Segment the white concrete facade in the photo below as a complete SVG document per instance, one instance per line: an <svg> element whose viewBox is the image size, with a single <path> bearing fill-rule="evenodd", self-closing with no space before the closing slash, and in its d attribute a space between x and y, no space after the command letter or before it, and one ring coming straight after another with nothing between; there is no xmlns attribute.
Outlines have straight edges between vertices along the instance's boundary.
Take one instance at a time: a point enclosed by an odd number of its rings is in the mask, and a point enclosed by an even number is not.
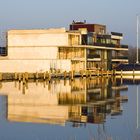
<svg viewBox="0 0 140 140"><path fill-rule="evenodd" d="M16 60L12 59L14 60L10 59L6 59L8 60L1 60L0 63L0 72L7 72L11 73L18 72L28 72L32 73L37 72L43 72L56 69L62 71L60 72L66 71L67 71L67 72L71 70L71 60L58 60L54 59L53 61L53 59L47 60L41 59L43 60L39 59L41 60L37 59L39 60L21 59L22 60L18 59Z"/></svg>
<svg viewBox="0 0 140 140"><path fill-rule="evenodd" d="M80 41L80 32L76 33L76 34L72 32L67 32L65 28L60 28L56 29L51 29L31 30L9 30L7 33L7 38L8 56L1 60L0 63L0 72L7 72L11 73L16 72L43 72L51 70L60 70L61 72L66 71L70 71L72 66L71 65L71 60L65 59L63 59L59 60L58 54L58 48L59 46L63 46L67 47L70 43L71 45L74 43ZM77 40L75 42L74 38L75 39Z"/></svg>
<svg viewBox="0 0 140 140"><path fill-rule="evenodd" d="M46 60L47 59L56 59L58 58L57 54L58 56L58 47L38 47L40 46L36 47L27 46L23 47L9 47L8 50L8 58L11 59L25 59L23 60L29 59L38 60L42 59Z"/></svg>
<svg viewBox="0 0 140 140"><path fill-rule="evenodd" d="M28 46L33 47L38 46L36 47L41 46L68 46L68 34L65 29L66 28L59 28L57 29L48 29L44 30L46 29L38 30L12 30L8 31L8 35L7 37L8 41L7 43L8 47L14 46L21 47Z"/></svg>

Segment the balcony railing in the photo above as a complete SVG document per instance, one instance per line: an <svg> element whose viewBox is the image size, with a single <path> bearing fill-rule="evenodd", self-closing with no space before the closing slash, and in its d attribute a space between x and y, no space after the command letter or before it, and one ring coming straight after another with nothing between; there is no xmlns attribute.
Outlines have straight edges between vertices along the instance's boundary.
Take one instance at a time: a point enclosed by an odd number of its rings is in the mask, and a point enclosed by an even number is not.
<svg viewBox="0 0 140 140"><path fill-rule="evenodd" d="M98 46L113 47L117 47L115 46L117 45L113 44L109 43L111 44L103 43L95 42L97 43L93 43L93 45Z"/></svg>
<svg viewBox="0 0 140 140"><path fill-rule="evenodd" d="M112 59L128 59L128 56L113 56Z"/></svg>
<svg viewBox="0 0 140 140"><path fill-rule="evenodd" d="M92 44L95 46L102 46L114 48L128 48L128 45L120 45L109 43L110 44L105 43L101 43L97 42Z"/></svg>
<svg viewBox="0 0 140 140"><path fill-rule="evenodd" d="M128 45L121 45L121 48L128 48Z"/></svg>
<svg viewBox="0 0 140 140"><path fill-rule="evenodd" d="M122 33L112 32L110 33L113 35L122 37L124 35Z"/></svg>
<svg viewBox="0 0 140 140"><path fill-rule="evenodd" d="M88 54L88 56L86 57L91 58L100 58L100 55L98 54Z"/></svg>

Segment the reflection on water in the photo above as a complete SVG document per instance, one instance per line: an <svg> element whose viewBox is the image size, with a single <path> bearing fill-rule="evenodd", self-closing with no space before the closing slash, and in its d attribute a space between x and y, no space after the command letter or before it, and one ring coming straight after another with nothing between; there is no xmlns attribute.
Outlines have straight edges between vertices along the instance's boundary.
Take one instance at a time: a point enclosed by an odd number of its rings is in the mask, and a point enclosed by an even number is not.
<svg viewBox="0 0 140 140"><path fill-rule="evenodd" d="M114 79L107 78L103 77L97 77L99 78L87 79L74 79L73 81L67 80L54 80L50 82L46 81L29 82L25 84L17 81L13 82L6 82L0 83L0 87L1 95L6 95L7 109L7 119L12 122L27 122L38 123L55 124L64 125L68 122L71 122L73 127L86 126L87 123L96 124L101 124L106 121L106 117L110 115L113 116L121 115L123 113L122 104L128 101L128 97L120 94L120 91L124 90L128 91L128 87L120 84Z"/></svg>

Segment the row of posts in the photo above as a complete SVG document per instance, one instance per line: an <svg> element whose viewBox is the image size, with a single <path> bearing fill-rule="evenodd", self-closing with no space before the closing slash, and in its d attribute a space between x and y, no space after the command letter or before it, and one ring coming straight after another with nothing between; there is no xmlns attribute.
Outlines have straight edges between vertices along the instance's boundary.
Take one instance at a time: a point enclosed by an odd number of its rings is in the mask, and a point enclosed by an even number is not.
<svg viewBox="0 0 140 140"><path fill-rule="evenodd" d="M79 77L88 77L92 78L92 76L106 76L108 77L110 75L114 75L114 72L112 71L104 71L102 70L98 71L100 70L95 71L85 70L87 71L83 70L78 71L80 72L71 71L67 72L68 71L64 71L63 73L56 71L52 73L47 71L48 72L41 73L35 72L37 73L32 74L34 73L27 73L29 72L21 73L14 73L14 75L13 77L12 75L10 80L16 80L25 82L29 80L30 79L41 79L46 80L46 79L50 81L53 78L65 78L63 79L70 78L72 81L76 76ZM8 80L2 75L4 74L0 73L0 81L3 80Z"/></svg>

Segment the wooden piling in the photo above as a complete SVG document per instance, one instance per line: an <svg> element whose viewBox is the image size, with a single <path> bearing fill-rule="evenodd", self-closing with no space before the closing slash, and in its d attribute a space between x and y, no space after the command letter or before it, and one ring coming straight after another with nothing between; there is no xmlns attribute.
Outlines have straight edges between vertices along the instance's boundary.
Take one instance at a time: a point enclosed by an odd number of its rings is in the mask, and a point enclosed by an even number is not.
<svg viewBox="0 0 140 140"><path fill-rule="evenodd" d="M65 70L63 74L64 76L64 78L65 80L67 76L67 72Z"/></svg>
<svg viewBox="0 0 140 140"><path fill-rule="evenodd" d="M26 82L25 77L25 73L23 73L22 78L23 76L22 80L23 78L23 84L27 83Z"/></svg>
<svg viewBox="0 0 140 140"><path fill-rule="evenodd" d="M20 73L19 72L18 77L19 82L21 82L22 74Z"/></svg>
<svg viewBox="0 0 140 140"><path fill-rule="evenodd" d="M39 77L38 72L36 72L35 77L37 80Z"/></svg>
<svg viewBox="0 0 140 140"><path fill-rule="evenodd" d="M90 80L92 77L91 70L90 72L89 70L89 74Z"/></svg>
<svg viewBox="0 0 140 140"><path fill-rule="evenodd" d="M48 79L50 83L51 80L51 72L49 72L49 76Z"/></svg>
<svg viewBox="0 0 140 140"><path fill-rule="evenodd" d="M88 77L88 70L86 70L86 77Z"/></svg>
<svg viewBox="0 0 140 140"><path fill-rule="evenodd" d="M123 76L123 71L121 69L121 79Z"/></svg>
<svg viewBox="0 0 140 140"><path fill-rule="evenodd" d="M99 70L97 70L97 76L99 76Z"/></svg>
<svg viewBox="0 0 140 140"><path fill-rule="evenodd" d="M103 76L103 69L101 69L101 76Z"/></svg>
<svg viewBox="0 0 140 140"><path fill-rule="evenodd" d="M44 72L43 75L43 80L46 80L46 72Z"/></svg>
<svg viewBox="0 0 140 140"><path fill-rule="evenodd" d="M26 72L24 73L25 79L27 82L29 78L28 72Z"/></svg>
<svg viewBox="0 0 140 140"><path fill-rule="evenodd" d="M82 79L84 76L84 70L81 70Z"/></svg>
<svg viewBox="0 0 140 140"><path fill-rule="evenodd" d="M109 71L107 69L107 78L109 75Z"/></svg>
<svg viewBox="0 0 140 140"><path fill-rule="evenodd" d="M71 71L71 80L75 79L74 78L74 71Z"/></svg>
<svg viewBox="0 0 140 140"><path fill-rule="evenodd" d="M2 73L0 73L0 81L2 81Z"/></svg>
<svg viewBox="0 0 140 140"><path fill-rule="evenodd" d="M46 79L50 78L49 77L49 74L47 70L46 72Z"/></svg>
<svg viewBox="0 0 140 140"><path fill-rule="evenodd" d="M133 68L133 80L135 77L135 70Z"/></svg>
<svg viewBox="0 0 140 140"><path fill-rule="evenodd" d="M18 79L18 75L15 71L14 75L14 79L17 80Z"/></svg>

